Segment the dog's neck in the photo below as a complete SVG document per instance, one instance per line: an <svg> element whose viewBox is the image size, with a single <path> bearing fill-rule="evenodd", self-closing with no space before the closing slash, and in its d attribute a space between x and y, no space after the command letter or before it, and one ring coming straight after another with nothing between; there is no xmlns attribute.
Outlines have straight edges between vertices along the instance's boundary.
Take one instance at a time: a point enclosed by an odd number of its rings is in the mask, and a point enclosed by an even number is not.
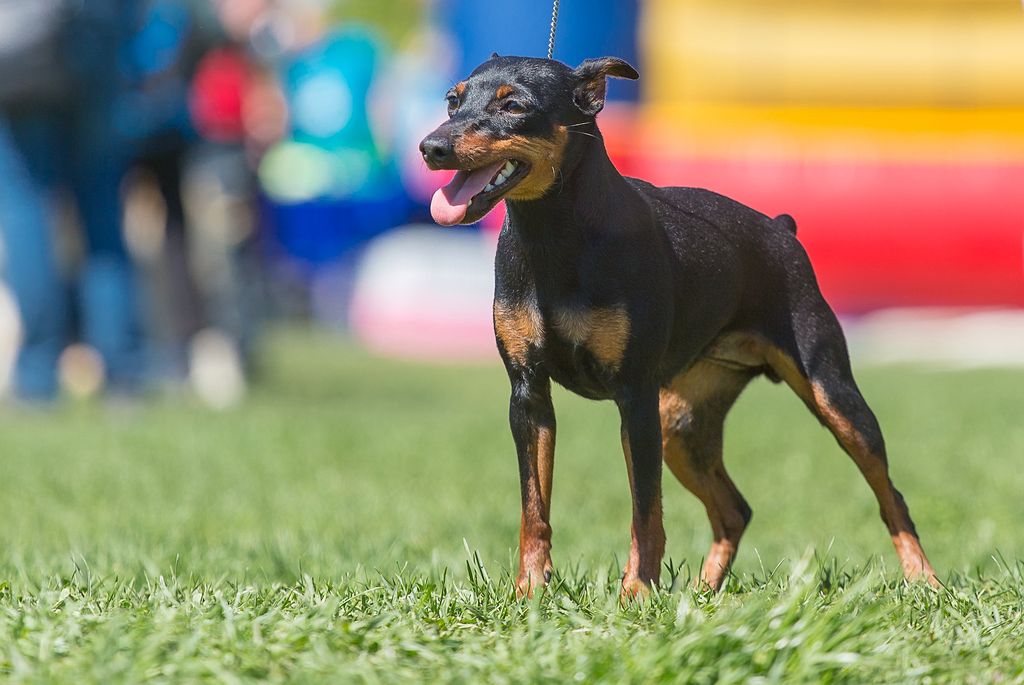
<svg viewBox="0 0 1024 685"><path fill-rule="evenodd" d="M539 199L527 201L508 200L506 204L511 224L527 244L552 248L560 244L570 249L608 224L609 220L622 210L622 198L633 193L632 189L615 168L608 156L602 135L595 124L578 129L578 137L568 145L552 188Z"/></svg>
<svg viewBox="0 0 1024 685"><path fill-rule="evenodd" d="M507 201L507 230L514 231L526 253L538 290L560 299L571 299L580 289L579 265L588 244L598 244L603 233L631 223L622 215L636 205L631 200L641 202L636 192L617 171L608 156L603 138L595 125L586 127L587 136L580 136L567 147L553 187L541 198L528 201Z"/></svg>

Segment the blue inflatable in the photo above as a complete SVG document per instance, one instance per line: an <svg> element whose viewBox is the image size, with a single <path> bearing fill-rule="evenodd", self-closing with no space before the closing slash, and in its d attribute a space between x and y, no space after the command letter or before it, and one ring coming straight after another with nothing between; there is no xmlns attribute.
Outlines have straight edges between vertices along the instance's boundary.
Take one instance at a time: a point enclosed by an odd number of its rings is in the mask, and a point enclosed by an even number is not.
<svg viewBox="0 0 1024 685"><path fill-rule="evenodd" d="M440 0L437 10L439 22L453 34L459 46L459 76L465 75L493 54L546 57L552 4L551 0L521 0L500 3L475 0ZM554 58L574 66L586 58L608 55L617 56L637 65L638 0L563 0L561 4ZM639 95L637 82L614 80L609 85L609 99L636 101Z"/></svg>

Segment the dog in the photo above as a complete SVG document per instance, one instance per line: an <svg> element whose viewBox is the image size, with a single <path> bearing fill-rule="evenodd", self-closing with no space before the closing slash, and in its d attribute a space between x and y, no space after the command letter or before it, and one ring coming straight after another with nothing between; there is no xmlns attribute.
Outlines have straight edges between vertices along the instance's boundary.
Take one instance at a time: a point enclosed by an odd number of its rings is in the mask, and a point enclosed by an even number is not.
<svg viewBox="0 0 1024 685"><path fill-rule="evenodd" d="M640 76L628 62L612 57L587 59L574 69L555 60L494 55L446 93L449 118L421 142L420 150L430 170L457 170L452 180L432 196L431 215L440 225L473 224L504 199L507 212L497 245L493 321L497 345L511 383L510 426L518 456L522 504L517 592L527 596L551 580L551 527L549 519L556 422L550 394L551 379L585 398L615 401L621 417L621 439L632 497L631 547L620 590L624 599L645 594L659 582L665 543L662 507L662 462L705 506L714 538L696 584L720 590L752 513L722 461L723 425L727 412L750 381L760 375L789 386L851 457L875 494L906 578L938 584L904 500L890 479L883 435L852 374L844 333L823 297L791 216L769 217L724 196L698 188L661 187L619 174L610 160L595 118L605 105L607 77L636 79Z"/></svg>

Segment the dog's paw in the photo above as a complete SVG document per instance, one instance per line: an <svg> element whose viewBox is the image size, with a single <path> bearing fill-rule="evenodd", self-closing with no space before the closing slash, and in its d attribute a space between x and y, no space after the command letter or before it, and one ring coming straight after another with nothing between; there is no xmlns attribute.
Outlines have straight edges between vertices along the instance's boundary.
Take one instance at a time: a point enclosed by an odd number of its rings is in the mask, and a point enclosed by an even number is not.
<svg viewBox="0 0 1024 685"><path fill-rule="evenodd" d="M633 577L624 577L620 594L620 602L625 603L642 600L650 595L652 586L634 575Z"/></svg>
<svg viewBox="0 0 1024 685"><path fill-rule="evenodd" d="M516 590L518 598L533 598L535 591L545 587L551 580L552 571L550 567L545 567L541 573L537 574L521 571L516 582Z"/></svg>

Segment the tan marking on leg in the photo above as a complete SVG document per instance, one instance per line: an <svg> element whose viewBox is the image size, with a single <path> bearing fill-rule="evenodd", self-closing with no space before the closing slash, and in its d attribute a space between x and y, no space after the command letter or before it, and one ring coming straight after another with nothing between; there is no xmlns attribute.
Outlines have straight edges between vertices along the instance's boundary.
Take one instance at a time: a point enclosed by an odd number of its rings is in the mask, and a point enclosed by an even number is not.
<svg viewBox="0 0 1024 685"><path fill-rule="evenodd" d="M620 367L628 343L631 325L625 306L612 307L586 310L564 309L555 313L554 326L565 340L573 344L582 346L589 350L600 364L615 371Z"/></svg>
<svg viewBox="0 0 1024 685"><path fill-rule="evenodd" d="M706 358L740 367L753 368L766 364L765 353L766 344L758 335L738 331L725 334L714 340L705 353Z"/></svg>
<svg viewBox="0 0 1024 685"><path fill-rule="evenodd" d="M873 491L880 506L882 517L889 530L906 577L912 579L921 578L936 586L938 582L916 535L905 503L889 478L885 456L872 454L869 443L850 421L832 404L824 387L818 382L813 383L807 378L794 358L759 335L739 332L727 334L715 341L708 349L708 356L739 366L755 366L766 362L772 369L831 430L845 451L852 457ZM663 398L661 406L671 408L673 400ZM715 553L714 547L709 562Z"/></svg>
<svg viewBox="0 0 1024 685"><path fill-rule="evenodd" d="M551 540L550 514L555 436L554 431L545 425L537 428L535 441L530 445L530 453L535 469L528 488L521 519L519 572L516 583L517 593L521 596L532 597L534 590L546 584L550 576L552 565L550 554Z"/></svg>
<svg viewBox="0 0 1024 685"><path fill-rule="evenodd" d="M803 401L813 411L817 414L817 409L813 391L808 380L800 370L795 360L783 351L773 346L767 346L765 350L765 357L767 362L772 368Z"/></svg>
<svg viewBox="0 0 1024 685"><path fill-rule="evenodd" d="M721 457L722 429L725 413L749 381L749 376L707 360L700 360L689 369L675 378L669 388L662 390L660 400L663 440L663 456L667 466L685 488L698 497L704 505L713 534L713 540L700 574L694 581L696 587L709 587L714 590L720 589L738 550L739 542L748 523L743 511L749 509L725 470ZM690 433L682 427L700 421L701 433ZM694 412L715 412L711 416L695 417ZM692 450L698 447L706 453L696 458ZM688 439L707 441L700 445L686 443Z"/></svg>
<svg viewBox="0 0 1024 685"><path fill-rule="evenodd" d="M736 555L740 540L746 527L746 523L735 502L739 495L730 491L728 477L724 472L702 472L695 468L691 455L687 453L681 439L669 438L664 444L665 463L684 487L698 497L704 505L712 530L713 539L700 574L694 581L694 586L698 588L706 586L715 591L720 589Z"/></svg>
<svg viewBox="0 0 1024 685"><path fill-rule="evenodd" d="M699 588L706 587L715 592L721 589L730 570L737 551L736 545L723 535L713 540L708 555L702 568L700 578L695 581L694 586Z"/></svg>
<svg viewBox="0 0 1024 685"><path fill-rule="evenodd" d="M539 312L534 306L517 304L513 305L496 300L493 306L493 313L495 333L510 359L518 364L525 364L528 350L531 345L538 346L543 345L543 322Z"/></svg>
<svg viewBox="0 0 1024 685"><path fill-rule="evenodd" d="M621 595L626 598L634 598L648 595L652 587L659 582L661 562L664 556L665 542L662 504L660 498L654 504L646 526L639 529L635 520L631 527L631 545L629 561L623 577Z"/></svg>
<svg viewBox="0 0 1024 685"><path fill-rule="evenodd" d="M627 578L636 577L639 560L639 555L634 531L631 526L631 548L626 567L623 572L623 582ZM624 430L621 434L621 443L626 465L628 480L631 496L634 490L633 466L631 452L627 435Z"/></svg>
<svg viewBox="0 0 1024 685"><path fill-rule="evenodd" d="M700 359L688 369L674 378L668 388L661 391L661 402L664 410L674 408L678 412L689 410L723 391L723 378L732 378L733 370L725 369L706 359ZM747 385L745 380L742 385Z"/></svg>
<svg viewBox="0 0 1024 685"><path fill-rule="evenodd" d="M890 480L886 456L872 453L868 442L847 417L833 405L824 387L818 382L811 382L800 370L794 359L778 348L771 346L766 351L766 358L775 371L825 424L833 433L841 446L854 461L872 490L879 504L881 516L889 532L905 575L909 579L924 579L935 587L939 583L917 537L905 503Z"/></svg>
<svg viewBox="0 0 1024 685"><path fill-rule="evenodd" d="M621 591L621 599L629 599L643 597L649 594L652 584L659 582L661 561L664 555L666 541L663 523L662 501L659 493L645 526L638 528L639 513L634 510L631 526L631 544L629 557L623 575ZM622 432L622 445L631 493L634 489L633 468L632 456L627 434Z"/></svg>
<svg viewBox="0 0 1024 685"><path fill-rule="evenodd" d="M720 590L736 556L742 536L749 522L739 507L744 500L725 470L723 463L719 460L705 477L709 503L706 507L711 522L714 538L699 579L694 584L698 586L705 585L715 591Z"/></svg>
<svg viewBox="0 0 1024 685"><path fill-rule="evenodd" d="M846 417L832 404L825 388L818 381L811 384L814 400L820 416L834 433L846 452L851 456L874 493L879 504L881 516L889 531L905 576L911 580L923 579L936 587L939 583L916 535L905 502L893 485L888 472L887 460L884 456L872 453L868 442Z"/></svg>
<svg viewBox="0 0 1024 685"><path fill-rule="evenodd" d="M814 381L811 385L811 392L814 399L814 403L821 417L837 436L842 446L849 452L853 451L860 452L869 452L869 447L867 442L864 438L853 426L851 422L832 405L824 388L820 383Z"/></svg>

